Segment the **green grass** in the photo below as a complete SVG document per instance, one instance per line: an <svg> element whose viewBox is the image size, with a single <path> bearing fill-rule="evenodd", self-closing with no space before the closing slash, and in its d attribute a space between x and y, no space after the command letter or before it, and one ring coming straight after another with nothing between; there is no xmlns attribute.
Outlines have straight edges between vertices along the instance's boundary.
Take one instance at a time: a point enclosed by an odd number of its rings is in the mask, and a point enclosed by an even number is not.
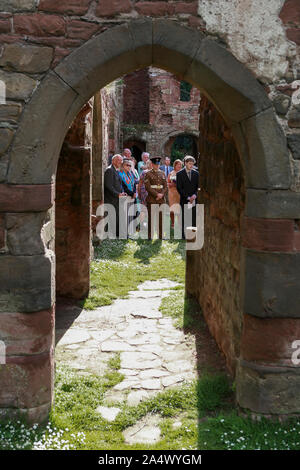
<svg viewBox="0 0 300 470"><path fill-rule="evenodd" d="M130 290L135 290L140 283L149 280L154 280L165 278L184 284L185 274L185 249L184 242L176 240L165 241L157 240L152 241L144 240L104 240L99 247L95 247L95 256L91 266L91 288L89 296L83 303L83 308L92 310L97 307L110 304L117 298L125 298Z"/></svg>
<svg viewBox="0 0 300 470"><path fill-rule="evenodd" d="M83 374L57 363L55 385L55 403L48 424L28 426L21 419L0 424L0 449L75 449L124 450L141 449L146 450L217 449L230 450L250 449L300 449L300 421L294 419L282 423L269 421L263 418L259 422L238 416L233 403L234 393L227 376L213 371L203 372L197 381L164 391L136 406L129 407L126 403L119 403L121 411L114 422L110 423L104 420L96 410L99 405L105 404L105 393L124 378L118 371L120 367L120 355L116 354L108 361L106 373L101 377L91 374ZM126 297L129 290L135 289L140 282L165 278L179 282L181 285L162 301L161 312L173 318L178 328L198 328L202 320L200 309L193 300L185 298L183 289L185 264L184 260L185 254L183 242L173 241L155 242L123 240L120 241L105 241L95 252L95 259L92 264L92 293L85 303L85 308L93 308L111 303L115 298ZM160 416L161 440L155 445L129 445L124 442L122 431L147 415ZM175 429L172 424L179 420L183 425Z"/></svg>
<svg viewBox="0 0 300 470"><path fill-rule="evenodd" d="M37 426L29 427L20 421L14 423L0 424L0 449L69 449L128 450L141 449L145 450L218 449L230 450L251 449L300 449L300 423L296 419L283 423L273 422L263 419L257 423L248 418L241 418L227 402L232 393L228 379L222 374L204 374L198 381L165 391L135 406L130 407L125 404L119 404L121 412L113 423L106 422L95 410L98 406L104 403L104 393L122 378L115 368L119 357L115 357L103 378L92 374L82 376L76 371L66 367L58 367L56 376L55 393L55 406L52 412L47 426ZM148 414L160 416L161 439L157 444L150 446L140 444L129 445L124 442L122 431ZM180 420L181 426L175 429L172 424ZM115 374L112 381L111 374Z"/></svg>
<svg viewBox="0 0 300 470"><path fill-rule="evenodd" d="M173 289L172 293L168 296L163 298L161 303L160 310L163 315L168 316L174 319L174 325L178 328L194 328L202 317L200 308L198 304L194 299L186 297L184 289L180 288L181 289Z"/></svg>

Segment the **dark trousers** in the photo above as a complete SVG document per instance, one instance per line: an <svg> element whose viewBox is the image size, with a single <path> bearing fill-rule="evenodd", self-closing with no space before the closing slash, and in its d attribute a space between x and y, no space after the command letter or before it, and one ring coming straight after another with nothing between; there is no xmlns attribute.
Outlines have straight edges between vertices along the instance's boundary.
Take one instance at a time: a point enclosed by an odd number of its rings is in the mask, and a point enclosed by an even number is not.
<svg viewBox="0 0 300 470"><path fill-rule="evenodd" d="M185 239L185 229L187 225L188 227L188 223L190 220L190 215L187 222L185 219L184 206L184 204L181 204L182 214L182 238ZM188 209L188 210L189 215L191 210L192 212L192 226L195 227L196 225L196 204L192 209Z"/></svg>

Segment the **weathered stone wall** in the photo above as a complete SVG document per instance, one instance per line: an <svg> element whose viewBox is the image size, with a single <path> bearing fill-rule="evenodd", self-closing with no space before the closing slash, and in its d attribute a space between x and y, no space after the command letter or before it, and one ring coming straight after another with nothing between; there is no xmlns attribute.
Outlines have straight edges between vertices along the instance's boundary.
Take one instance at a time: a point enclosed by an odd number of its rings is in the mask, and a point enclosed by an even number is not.
<svg viewBox="0 0 300 470"><path fill-rule="evenodd" d="M66 1L52 0L3 0L1 4L0 21L0 44L3 45L0 60L0 79L6 82L8 103L4 106L0 104L0 118L4 121L0 130L1 141L0 152L0 182L5 180L8 164L8 150L13 138L15 127L25 102L29 100L44 74L90 38L118 24L126 23L133 18L148 16L155 18L165 17L199 30L205 34L220 41L265 84L286 133L292 134L290 142L291 151L295 148L294 141L298 142L299 114L297 95L300 65L299 56L299 0L271 0L266 4L262 4L260 0L256 0L242 4L237 0L171 1L141 1L135 2L128 0L105 1L79 0ZM293 156L297 161L290 160L294 170L294 189L298 190L300 186L300 166L296 151ZM152 147L150 151L158 151Z"/></svg>
<svg viewBox="0 0 300 470"><path fill-rule="evenodd" d="M237 397L239 405L257 412L278 414L299 413L299 368L291 363L291 340L300 338L299 287L299 203L300 177L298 144L299 138L299 4L297 0L244 1L234 0L164 1L92 0L2 0L0 19L0 79L6 83L6 103L0 106L0 241L1 337L12 346L8 359L10 367L0 367L0 413L10 415L22 408L34 421L47 417L53 394L53 316L55 301L55 258L53 254L53 227L49 221L49 210L53 207L55 191L54 176L58 154L71 121L84 103L100 88L115 79L140 67L155 65L170 70L191 81L210 96L231 127L244 168L246 187L245 230L242 253L244 280L242 345L237 378ZM233 340L222 346L230 358L235 346ZM278 114L276 118L270 103L257 82L262 83ZM42 337L46 341L39 346L31 339ZM46 317L42 336L39 326ZM282 130L288 138L289 154ZM227 263L232 266L233 250ZM25 314L28 322L23 335ZM217 227L211 219L211 229ZM256 339L260 345L255 351ZM9 318L12 328L7 329Z"/></svg>
<svg viewBox="0 0 300 470"><path fill-rule="evenodd" d="M56 290L58 295L80 299L86 297L89 291L91 247L91 177L92 111L91 104L87 103L76 118L68 132L63 145L58 163L56 182L56 205L55 209L56 221L56 242L55 246L56 258Z"/></svg>
<svg viewBox="0 0 300 470"><path fill-rule="evenodd" d="M121 126L123 110L122 90L122 86L117 79L116 81L101 89L102 122L102 127L103 131L102 138L103 171L106 168L108 160L109 153L119 153L121 150Z"/></svg>
<svg viewBox="0 0 300 470"><path fill-rule="evenodd" d="M124 103L123 126L123 140L126 141L134 138L138 138L146 144L146 150L153 155L168 155L171 147L170 140L173 142L176 135L185 133L198 136L199 121L198 110L200 98L200 93L198 89L193 87L191 91L190 101L180 101L180 80L169 72L153 67L124 76L124 90L123 97Z"/></svg>
<svg viewBox="0 0 300 470"><path fill-rule="evenodd" d="M150 101L149 97L150 89L150 80L148 67L124 76L123 81L123 124L149 124L149 109Z"/></svg>
<svg viewBox="0 0 300 470"><path fill-rule="evenodd" d="M198 162L200 177L200 185L199 202L205 205L205 235L204 246L202 250L189 254L190 265L186 280L188 292L196 297L201 306L203 314L216 341L225 355L229 369L234 373L236 366L235 359L239 357L243 314L240 291L240 245L241 223L244 211L245 199L245 188L242 168L237 150L231 134L223 119L206 97L202 97L199 109L200 120L199 124L200 136L199 140L200 158Z"/></svg>

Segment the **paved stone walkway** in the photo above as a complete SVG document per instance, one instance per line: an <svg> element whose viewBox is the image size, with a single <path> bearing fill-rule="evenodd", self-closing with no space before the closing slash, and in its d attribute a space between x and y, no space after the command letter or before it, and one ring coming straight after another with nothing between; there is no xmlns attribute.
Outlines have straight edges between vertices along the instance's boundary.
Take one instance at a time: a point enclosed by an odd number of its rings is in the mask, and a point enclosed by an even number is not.
<svg viewBox="0 0 300 470"><path fill-rule="evenodd" d="M100 406L97 410L106 421L114 421L120 410L116 404L126 401L129 406L133 406L161 391L181 384L185 381L190 381L197 377L196 368L196 350L194 337L174 328L172 318L163 316L159 310L162 298L169 295L177 284L166 279L155 281L147 281L139 285L138 290L129 292L129 299L118 299L111 305L98 308L92 311L86 311L72 305L64 305L61 317L58 312L56 331L56 361L78 369L83 374L91 372L102 375L107 367L107 361L119 351L121 359L120 372L124 375L124 379L106 394L104 406ZM154 443L159 440L160 430L153 416L148 416L124 432L126 442Z"/></svg>
<svg viewBox="0 0 300 470"><path fill-rule="evenodd" d="M135 405L140 401L160 391L196 377L196 360L195 341L192 337L175 328L171 318L163 317L159 309L162 298L170 294L170 287L174 287L178 284L165 279L157 281L147 281L140 285L137 291L129 292L129 299L118 299L111 305L98 308L93 311L82 311L67 331L58 324L57 335L59 339L56 349L56 359L63 363L80 370L89 370L100 375L104 372L108 359L118 351L121 356L121 372L125 378L108 393L107 399L111 401L122 401L126 399L129 405Z"/></svg>
<svg viewBox="0 0 300 470"><path fill-rule="evenodd" d="M98 407L97 411L108 422L113 422L121 411L120 404L134 406L159 392L197 378L196 361L200 369L207 366L219 371L226 372L226 364L204 322L195 336L191 334L186 335L180 330L175 328L170 317L163 316L159 310L162 298L169 295L177 284L166 279L155 281L147 281L139 285L138 290L130 292L128 299L118 299L111 305L98 308L92 311L86 311L63 299L58 299L56 319L56 361L77 369L83 375L93 373L101 376L105 373L109 359L119 352L121 357L121 365L120 372L124 375L124 379L106 394L103 405ZM161 432L159 425L161 419L158 415L148 414L123 432L125 442L129 444L139 443L151 445L160 440ZM174 429L183 426L179 415L172 424Z"/></svg>

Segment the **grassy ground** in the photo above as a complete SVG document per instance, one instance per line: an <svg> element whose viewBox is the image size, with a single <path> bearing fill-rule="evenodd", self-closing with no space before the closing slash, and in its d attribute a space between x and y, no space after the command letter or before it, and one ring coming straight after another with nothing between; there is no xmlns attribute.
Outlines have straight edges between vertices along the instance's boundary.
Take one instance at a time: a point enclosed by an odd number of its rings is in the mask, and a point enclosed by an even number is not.
<svg viewBox="0 0 300 470"><path fill-rule="evenodd" d="M125 298L128 291L136 289L139 284L146 280L154 280L165 278L184 284L185 270L185 250L183 241L168 241L155 240L151 242L143 240L113 240L115 241L104 240L100 247L95 248L94 260L91 267L91 289L89 297L86 299L83 305L85 309L93 309L97 307L110 304L117 298Z"/></svg>
<svg viewBox="0 0 300 470"><path fill-rule="evenodd" d="M234 405L232 385L225 374L215 371L209 372L202 370L197 381L161 393L135 406L130 407L125 404L120 404L121 412L113 423L107 423L95 409L104 403L104 393L124 378L119 374L120 360L117 354L109 361L106 373L101 377L76 371L57 364L55 388L55 406L46 426L26 426L22 421L0 424L0 449L103 449L107 450L120 449L150 449L144 445L130 446L124 442L122 431L147 415L159 416L162 437L159 443L151 446L151 449L177 450L186 449L300 449L300 422L292 420L283 424L262 419L258 422L238 416ZM183 286L184 278L184 247L182 242L115 241L103 243L96 251L92 267L92 291L90 296L85 302L85 308L90 308L111 303L116 297L126 297L129 290L135 289L140 282L150 279L168 278L177 281ZM200 328L204 325L199 308L192 300L186 300L181 287L162 301L161 309L164 314L173 317L178 328ZM183 424L177 428L172 425L179 421Z"/></svg>

